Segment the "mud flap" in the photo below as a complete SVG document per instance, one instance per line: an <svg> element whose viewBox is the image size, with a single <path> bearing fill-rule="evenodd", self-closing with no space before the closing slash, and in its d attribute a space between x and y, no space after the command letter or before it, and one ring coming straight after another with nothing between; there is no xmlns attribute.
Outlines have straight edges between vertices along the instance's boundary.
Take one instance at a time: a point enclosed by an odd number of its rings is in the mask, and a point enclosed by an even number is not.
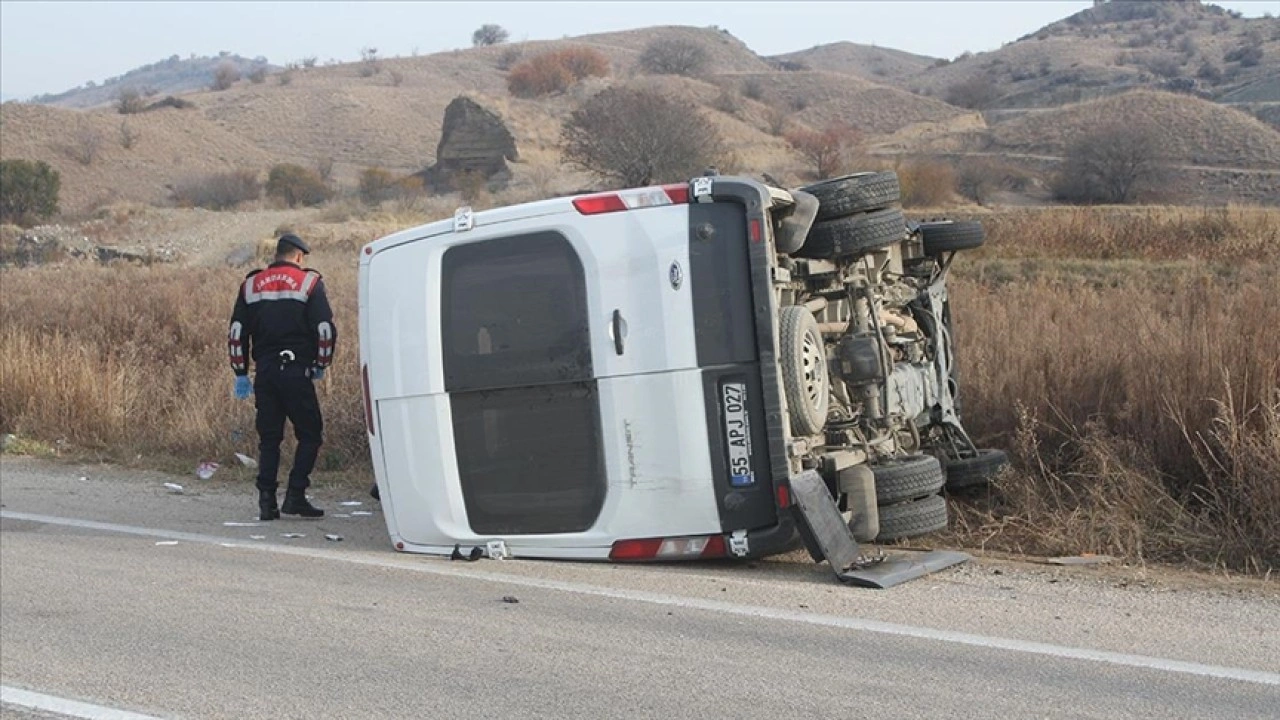
<svg viewBox="0 0 1280 720"><path fill-rule="evenodd" d="M811 556L816 561L826 560L839 580L859 587L888 588L970 560L970 556L962 552L939 550L927 552L891 555L868 559L860 556L857 544L836 505L824 480L817 471L808 470L790 479L794 513L799 531Z"/></svg>

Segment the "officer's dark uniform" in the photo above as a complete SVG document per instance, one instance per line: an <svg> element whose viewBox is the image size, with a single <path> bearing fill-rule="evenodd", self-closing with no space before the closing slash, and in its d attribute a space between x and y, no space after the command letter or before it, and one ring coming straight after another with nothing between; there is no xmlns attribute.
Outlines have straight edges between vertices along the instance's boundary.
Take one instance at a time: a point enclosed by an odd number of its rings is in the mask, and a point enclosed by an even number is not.
<svg viewBox="0 0 1280 720"><path fill-rule="evenodd" d="M323 421L312 378L315 368L326 369L332 361L336 339L336 329L320 273L281 260L247 275L238 293L229 328L228 344L230 363L237 377L248 374L248 357L252 356L256 369L254 384L257 432L259 436L259 470L257 480L262 520L275 519L282 512L316 518L324 513L308 504L305 495L322 441ZM277 475L286 417L292 422L298 443L293 466L289 476L284 504L276 511ZM309 248L297 236L286 234L279 241L309 253Z"/></svg>

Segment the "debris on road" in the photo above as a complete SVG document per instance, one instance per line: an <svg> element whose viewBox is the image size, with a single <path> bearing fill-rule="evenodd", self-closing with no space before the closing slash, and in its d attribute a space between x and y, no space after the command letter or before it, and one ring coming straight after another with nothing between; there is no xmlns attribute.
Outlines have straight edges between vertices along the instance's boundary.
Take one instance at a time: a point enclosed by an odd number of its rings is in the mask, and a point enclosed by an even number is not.
<svg viewBox="0 0 1280 720"><path fill-rule="evenodd" d="M217 462L207 461L199 464L196 469L197 476L202 480L209 480L220 466Z"/></svg>
<svg viewBox="0 0 1280 720"><path fill-rule="evenodd" d="M264 535L251 535L248 537L252 540L263 540L267 537Z"/></svg>
<svg viewBox="0 0 1280 720"><path fill-rule="evenodd" d="M520 602L518 598L509 595L502 597L502 602L509 604L517 604Z"/></svg>
<svg viewBox="0 0 1280 720"><path fill-rule="evenodd" d="M338 505L349 507L357 507L363 504L361 501L342 501Z"/></svg>
<svg viewBox="0 0 1280 720"><path fill-rule="evenodd" d="M456 544L450 557L451 560L464 560L470 562L478 561L484 555L484 551L478 546L474 546L466 556L460 551L460 544Z"/></svg>
<svg viewBox="0 0 1280 720"><path fill-rule="evenodd" d="M240 453L235 453L236 457L242 465L248 468L255 468L259 465L255 459Z"/></svg>
<svg viewBox="0 0 1280 720"><path fill-rule="evenodd" d="M182 494L184 490L183 486L175 483L167 482L162 485L173 493L178 494Z"/></svg>
<svg viewBox="0 0 1280 720"><path fill-rule="evenodd" d="M344 513L335 513L330 516L336 518L347 518L351 517L351 515Z"/></svg>
<svg viewBox="0 0 1280 720"><path fill-rule="evenodd" d="M175 546L180 543L177 541L158 541L154 544L157 546Z"/></svg>
<svg viewBox="0 0 1280 720"><path fill-rule="evenodd" d="M349 515L353 516L371 516L373 513L370 511L354 511Z"/></svg>
<svg viewBox="0 0 1280 720"><path fill-rule="evenodd" d="M306 534L299 533L295 533L289 532L291 533L281 533L279 537L286 538L304 538Z"/></svg>
<svg viewBox="0 0 1280 720"><path fill-rule="evenodd" d="M260 526L260 522L245 522L231 521L227 521L222 524L227 527L256 527Z"/></svg>
<svg viewBox="0 0 1280 720"><path fill-rule="evenodd" d="M343 536L336 534L327 534L324 536L327 541L339 542L343 540Z"/></svg>

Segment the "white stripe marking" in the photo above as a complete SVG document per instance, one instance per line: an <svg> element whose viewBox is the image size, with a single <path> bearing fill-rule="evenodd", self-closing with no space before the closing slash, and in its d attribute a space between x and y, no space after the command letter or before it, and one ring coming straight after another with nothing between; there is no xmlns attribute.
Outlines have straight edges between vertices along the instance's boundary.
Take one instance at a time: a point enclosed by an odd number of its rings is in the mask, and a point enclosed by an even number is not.
<svg viewBox="0 0 1280 720"><path fill-rule="evenodd" d="M353 555L349 552L259 543L238 548L335 561L497 583L757 618L876 633L1059 658L1111 664L1136 668L1240 681L1280 687L1280 674L1269 672L1084 648L912 626L851 617L797 612L780 609L635 590L609 588L587 584L471 570L450 566L408 562L398 555L384 558ZM0 510L0 517L71 527L151 537L158 537L214 545L233 542L232 538Z"/></svg>
<svg viewBox="0 0 1280 720"><path fill-rule="evenodd" d="M0 703L8 704L61 715L89 720L160 720L154 716L140 714L24 690L8 686L0 686Z"/></svg>

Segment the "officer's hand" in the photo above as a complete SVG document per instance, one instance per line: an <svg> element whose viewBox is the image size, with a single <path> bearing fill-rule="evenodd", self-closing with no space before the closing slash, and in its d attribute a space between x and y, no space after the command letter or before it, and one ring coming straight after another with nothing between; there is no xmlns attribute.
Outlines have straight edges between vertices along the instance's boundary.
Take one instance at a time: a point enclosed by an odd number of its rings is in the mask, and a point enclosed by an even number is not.
<svg viewBox="0 0 1280 720"><path fill-rule="evenodd" d="M325 371L325 369L317 366L312 369L312 377L313 381L318 381L323 379Z"/></svg>
<svg viewBox="0 0 1280 720"><path fill-rule="evenodd" d="M252 393L252 385L248 376L237 376L235 380L234 389L234 395L236 399L241 400L249 398Z"/></svg>

